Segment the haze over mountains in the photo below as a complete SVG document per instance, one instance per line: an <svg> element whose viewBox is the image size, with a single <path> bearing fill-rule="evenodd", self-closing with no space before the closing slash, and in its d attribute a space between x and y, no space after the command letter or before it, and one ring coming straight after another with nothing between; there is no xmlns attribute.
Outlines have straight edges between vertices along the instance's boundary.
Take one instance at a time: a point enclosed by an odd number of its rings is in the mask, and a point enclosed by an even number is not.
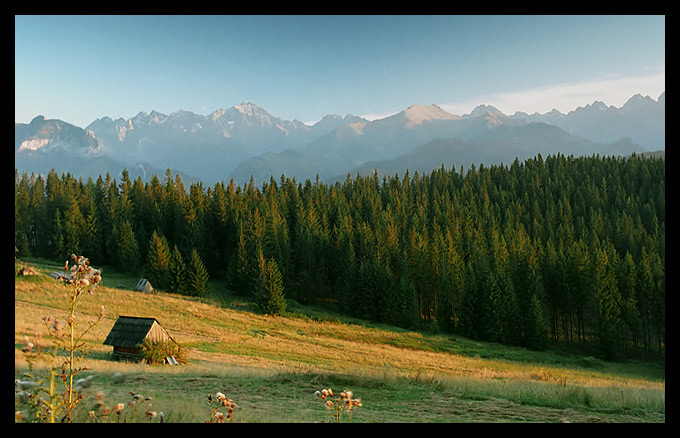
<svg viewBox="0 0 680 438"><path fill-rule="evenodd" d="M48 120L40 115L27 124L15 124L15 166L19 172L46 174L53 167L59 174L66 172L86 178L108 173L117 178L125 167L133 178L140 176L145 181L154 173L162 178L168 168L187 182L200 180L209 185L219 181L233 181L241 185L252 180L259 185L273 176L277 181L283 175L302 181L318 177L327 182L376 171L380 173L428 172L439 167L500 164L543 154L588 155L595 153L625 155L635 152L665 150L665 91L656 101L648 96L634 95L620 109L597 102L564 114L555 110L545 114L528 114L520 112L507 116L492 106L480 105L468 115L452 115L436 105L414 105L392 116L372 121L353 115L329 115L311 126L296 120L283 120L248 101L227 109L219 109L207 116L180 110L167 115L154 111L140 113L128 119L103 117L94 121L84 129L60 120Z"/></svg>

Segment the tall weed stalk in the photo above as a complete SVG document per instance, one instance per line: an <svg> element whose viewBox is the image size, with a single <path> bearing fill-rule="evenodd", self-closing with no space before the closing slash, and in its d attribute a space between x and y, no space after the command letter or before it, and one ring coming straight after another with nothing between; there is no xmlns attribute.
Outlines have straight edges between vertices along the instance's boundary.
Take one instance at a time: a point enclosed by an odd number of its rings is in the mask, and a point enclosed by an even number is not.
<svg viewBox="0 0 680 438"><path fill-rule="evenodd" d="M26 407L26 412L16 410L15 419L19 421L38 422L71 422L73 409L84 397L80 392L83 387L89 386L90 377L74 381L77 374L90 368L78 365L87 352L83 338L102 318L104 314L103 305L95 321L88 321L86 326L79 331L80 322L77 313L78 306L84 296L93 294L101 279L101 271L93 268L87 258L71 254L72 263L65 262L63 273L57 277L57 281L63 284L69 312L65 321L57 319L53 316L44 317L43 321L49 336L54 340L50 348L44 345L39 337L32 341L25 337L22 350L30 367L25 381L15 380L15 400ZM46 375L39 375L34 372L34 366L38 359L46 359L49 364ZM60 349L64 351L63 360L59 353Z"/></svg>

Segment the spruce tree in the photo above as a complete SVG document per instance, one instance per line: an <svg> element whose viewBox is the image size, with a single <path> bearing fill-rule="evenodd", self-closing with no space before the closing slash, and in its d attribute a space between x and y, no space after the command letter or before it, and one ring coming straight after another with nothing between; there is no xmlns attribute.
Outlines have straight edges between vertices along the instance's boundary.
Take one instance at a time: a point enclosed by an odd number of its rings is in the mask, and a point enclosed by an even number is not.
<svg viewBox="0 0 680 438"><path fill-rule="evenodd" d="M523 343L525 347L536 350L540 350L545 347L548 331L547 325L545 321L544 313L542 304L538 297L538 295L534 292L531 297L530 307L527 310L529 315L526 321Z"/></svg>
<svg viewBox="0 0 680 438"><path fill-rule="evenodd" d="M195 247L192 251L186 275L186 291L189 295L202 297L208 295L211 289L209 283L208 285L209 276L208 272L199 255Z"/></svg>
<svg viewBox="0 0 680 438"><path fill-rule="evenodd" d="M597 308L598 341L601 354L608 360L614 359L617 354L618 340L617 333L620 320L620 296L617 283L613 272L611 260L606 251L602 250L597 252L595 259L594 274L594 291Z"/></svg>
<svg viewBox="0 0 680 438"><path fill-rule="evenodd" d="M148 277L153 286L159 289L166 289L170 283L170 261L171 255L167 241L164 236L160 235L154 230L150 240L146 266L148 273Z"/></svg>
<svg viewBox="0 0 680 438"><path fill-rule="evenodd" d="M57 259L65 259L69 257L68 250L64 244L64 229L60 212L61 211L57 208L54 214L52 242L53 242L53 256Z"/></svg>
<svg viewBox="0 0 680 438"><path fill-rule="evenodd" d="M417 328L420 319L418 305L418 300L415 287L412 282L408 280L404 275L399 280L395 302L395 316L396 322L393 323L400 327L411 329Z"/></svg>
<svg viewBox="0 0 680 438"><path fill-rule="evenodd" d="M116 238L117 246L117 265L122 271L133 273L138 273L141 269L141 260L139 246L135 235L129 220L125 220L118 228L114 229L114 234L118 237Z"/></svg>
<svg viewBox="0 0 680 438"><path fill-rule="evenodd" d="M82 253L81 242L81 236L84 230L84 221L78 204L75 198L72 198L70 202L69 206L64 215L64 221L63 225L64 235L64 244L66 251L71 253L80 254Z"/></svg>
<svg viewBox="0 0 680 438"><path fill-rule="evenodd" d="M172 293L186 294L187 290L186 280L187 276L187 268L177 245L175 245L171 254L169 265L169 287Z"/></svg>
<svg viewBox="0 0 680 438"><path fill-rule="evenodd" d="M90 199L87 212L84 221L84 227L82 243L82 251L84 254L88 254L88 258L93 261L97 262L101 260L103 256L102 249L102 242L96 205L94 199Z"/></svg>
<svg viewBox="0 0 680 438"><path fill-rule="evenodd" d="M466 269L464 273L464 284L461 299L459 327L460 332L465 336L474 339L479 339L482 307L481 306L481 300L477 277L471 262L469 260L466 264Z"/></svg>
<svg viewBox="0 0 680 438"><path fill-rule="evenodd" d="M277 263L274 259L270 258L265 262L261 257L260 270L260 275L257 284L255 299L257 305L263 313L273 315L283 315L286 310L286 304L284 290L283 279Z"/></svg>

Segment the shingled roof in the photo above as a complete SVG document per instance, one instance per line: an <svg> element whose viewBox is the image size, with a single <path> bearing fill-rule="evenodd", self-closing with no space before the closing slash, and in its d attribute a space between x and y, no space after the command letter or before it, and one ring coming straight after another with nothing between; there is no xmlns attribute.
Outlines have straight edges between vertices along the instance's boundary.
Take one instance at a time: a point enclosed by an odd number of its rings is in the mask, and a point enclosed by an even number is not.
<svg viewBox="0 0 680 438"><path fill-rule="evenodd" d="M147 337L153 340L172 339L165 329L158 322L155 318L120 316L109 333L103 344L117 347L134 348L138 348Z"/></svg>

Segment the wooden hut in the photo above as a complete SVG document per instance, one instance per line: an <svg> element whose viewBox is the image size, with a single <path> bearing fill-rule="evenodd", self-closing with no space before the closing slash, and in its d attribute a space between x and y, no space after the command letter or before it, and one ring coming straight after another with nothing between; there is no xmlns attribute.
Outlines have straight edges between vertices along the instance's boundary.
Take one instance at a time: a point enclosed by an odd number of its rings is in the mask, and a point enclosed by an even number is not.
<svg viewBox="0 0 680 438"><path fill-rule="evenodd" d="M160 341L170 341L175 342L169 334L160 324L155 318L123 316L119 316L103 344L113 346L113 354L116 359L139 361L142 359L140 348L143 341L147 339L155 342Z"/></svg>
<svg viewBox="0 0 680 438"><path fill-rule="evenodd" d="M136 286L136 291L141 291L147 293L154 293L154 289L149 281L145 278L141 278Z"/></svg>

